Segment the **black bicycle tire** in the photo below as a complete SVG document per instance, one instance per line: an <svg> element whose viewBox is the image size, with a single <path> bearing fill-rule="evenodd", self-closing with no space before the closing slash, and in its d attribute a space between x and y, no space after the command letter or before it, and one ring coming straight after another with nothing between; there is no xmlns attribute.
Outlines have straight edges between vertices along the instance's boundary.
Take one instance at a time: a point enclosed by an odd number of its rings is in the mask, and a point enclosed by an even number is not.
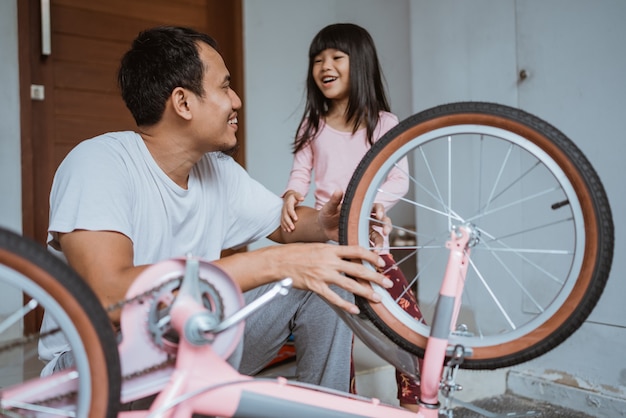
<svg viewBox="0 0 626 418"><path fill-rule="evenodd" d="M578 292L582 293L571 308L564 306L553 316L558 318L548 331L535 329L532 343L514 344L506 350L499 347L481 353L476 357L467 358L461 367L471 369L495 369L515 365L535 358L549 351L560 344L582 325L598 302L608 279L613 256L614 238L612 215L607 195L596 172L579 148L558 129L541 119L520 109L494 103L478 102L456 102L431 108L405 119L374 144L359 164L347 188L341 212L339 230L340 244L356 244L358 206L362 203L366 173L377 170L372 164L380 164L385 155L398 148L398 143L407 140L402 136L411 136L406 132L417 129L428 130L437 127L458 123L459 117L468 123L489 124L514 131L523 130L522 135L531 129L540 139L538 144L544 152L549 143L549 154L569 176L576 177L578 199L588 201L585 207L585 225L593 238L588 239L592 252L586 256L593 258L589 266L577 280ZM389 326L389 320L382 317L368 300L356 297L358 306L377 328L401 347L423 358L426 340L407 341L405 329L398 331L396 326Z"/></svg>
<svg viewBox="0 0 626 418"><path fill-rule="evenodd" d="M120 406L121 377L119 356L116 338L109 318L93 291L73 269L47 251L43 246L32 240L0 227L0 264L20 273L24 277L39 286L62 307L72 321L84 345L90 369L92 394L89 417L117 417Z"/></svg>

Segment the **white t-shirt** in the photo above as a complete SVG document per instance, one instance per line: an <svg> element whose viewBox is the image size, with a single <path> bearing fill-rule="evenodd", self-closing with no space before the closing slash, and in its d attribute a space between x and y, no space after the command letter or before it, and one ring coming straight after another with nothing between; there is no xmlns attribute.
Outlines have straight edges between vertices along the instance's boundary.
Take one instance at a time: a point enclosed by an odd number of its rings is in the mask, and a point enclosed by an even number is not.
<svg viewBox="0 0 626 418"><path fill-rule="evenodd" d="M208 260L218 259L223 249L240 247L267 236L279 227L282 199L251 178L243 168L230 157L220 153L208 153L195 165L190 174L187 189L183 189L171 180L154 161L140 135L129 131L109 133L84 141L72 150L60 165L55 175L50 198L50 218L48 243L51 248L59 250L58 233L66 233L77 229L117 231L129 237L133 243L135 265L148 264L189 254ZM39 342L39 357L48 362L45 370L52 370L57 356L70 348L58 333ZM44 316L42 331L52 328L50 317Z"/></svg>

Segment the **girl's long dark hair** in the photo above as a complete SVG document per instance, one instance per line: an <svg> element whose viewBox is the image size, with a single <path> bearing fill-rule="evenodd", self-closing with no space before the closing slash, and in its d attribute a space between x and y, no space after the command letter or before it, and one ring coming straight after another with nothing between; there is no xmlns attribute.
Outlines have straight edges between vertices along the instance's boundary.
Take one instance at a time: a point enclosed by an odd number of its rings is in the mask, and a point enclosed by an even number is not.
<svg viewBox="0 0 626 418"><path fill-rule="evenodd" d="M374 131L379 119L379 112L384 111L390 111L383 84L383 77L374 43L369 33L363 28L357 25L349 23L340 23L326 26L312 40L309 50L309 64L306 85L307 95L305 109L297 131L292 152L296 153L312 140L318 133L321 118L328 113L330 102L322 93L316 85L312 72L315 57L326 49L336 49L347 54L350 60L350 90L346 115L346 120L352 122L354 134L361 124L365 124L367 141L372 145Z"/></svg>

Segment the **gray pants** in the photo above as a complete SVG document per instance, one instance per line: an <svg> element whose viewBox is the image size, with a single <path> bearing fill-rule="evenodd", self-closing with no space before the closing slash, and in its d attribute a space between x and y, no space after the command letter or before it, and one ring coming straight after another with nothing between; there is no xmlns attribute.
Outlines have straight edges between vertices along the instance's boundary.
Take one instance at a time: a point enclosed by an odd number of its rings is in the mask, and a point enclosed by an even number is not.
<svg viewBox="0 0 626 418"><path fill-rule="evenodd" d="M239 369L242 374L253 375L257 373L275 357L290 335L294 335L296 354L296 380L347 392L349 388L352 345L352 332L327 303L314 293L295 289L291 289L286 296L277 296L270 302L249 317L246 321L243 344L243 353ZM267 290L271 284L248 291L244 295L247 304ZM352 301L354 296L340 288L332 288L344 299Z"/></svg>

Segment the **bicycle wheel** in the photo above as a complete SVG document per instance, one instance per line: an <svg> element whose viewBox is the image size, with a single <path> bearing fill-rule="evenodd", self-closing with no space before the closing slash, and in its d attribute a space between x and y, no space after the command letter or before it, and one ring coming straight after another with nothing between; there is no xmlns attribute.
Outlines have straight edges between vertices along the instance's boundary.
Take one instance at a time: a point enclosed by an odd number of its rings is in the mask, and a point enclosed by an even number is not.
<svg viewBox="0 0 626 418"><path fill-rule="evenodd" d="M472 249L456 329L450 335L450 345L462 344L472 352L460 367L478 369L492 369L514 365L534 358L554 348L574 332L589 315L600 297L608 277L613 255L613 221L607 197L597 174L580 150L562 133L544 121L519 109L491 103L461 102L439 106L417 114L403 121L374 144L355 171L345 195L340 222L340 242L370 247L368 235L371 207L379 194L390 193L382 187L388 172L406 157L409 164L409 192L404 196L394 196L398 201L388 213L400 238L392 237L391 251L399 267L416 293L426 323L411 318L383 288L375 287L384 297L379 305L360 298L356 301L361 309L382 332L407 351L423 357L433 311L449 253L445 245L453 227L469 223L481 234L478 242Z"/></svg>
<svg viewBox="0 0 626 418"><path fill-rule="evenodd" d="M7 230L0 229L0 293L5 298L16 301L31 300L23 305L17 301L19 308L6 313L6 302L0 314L0 362L3 366L0 394L0 415L24 417L46 416L101 417L117 417L121 380L116 339L109 319L97 298L88 286L74 271L35 242ZM44 335L35 334L22 337L22 324L37 306L44 308L57 324L59 331L48 336L64 336L74 355L76 373L67 374L62 372L43 379L38 376L43 364L37 359L37 340Z"/></svg>

